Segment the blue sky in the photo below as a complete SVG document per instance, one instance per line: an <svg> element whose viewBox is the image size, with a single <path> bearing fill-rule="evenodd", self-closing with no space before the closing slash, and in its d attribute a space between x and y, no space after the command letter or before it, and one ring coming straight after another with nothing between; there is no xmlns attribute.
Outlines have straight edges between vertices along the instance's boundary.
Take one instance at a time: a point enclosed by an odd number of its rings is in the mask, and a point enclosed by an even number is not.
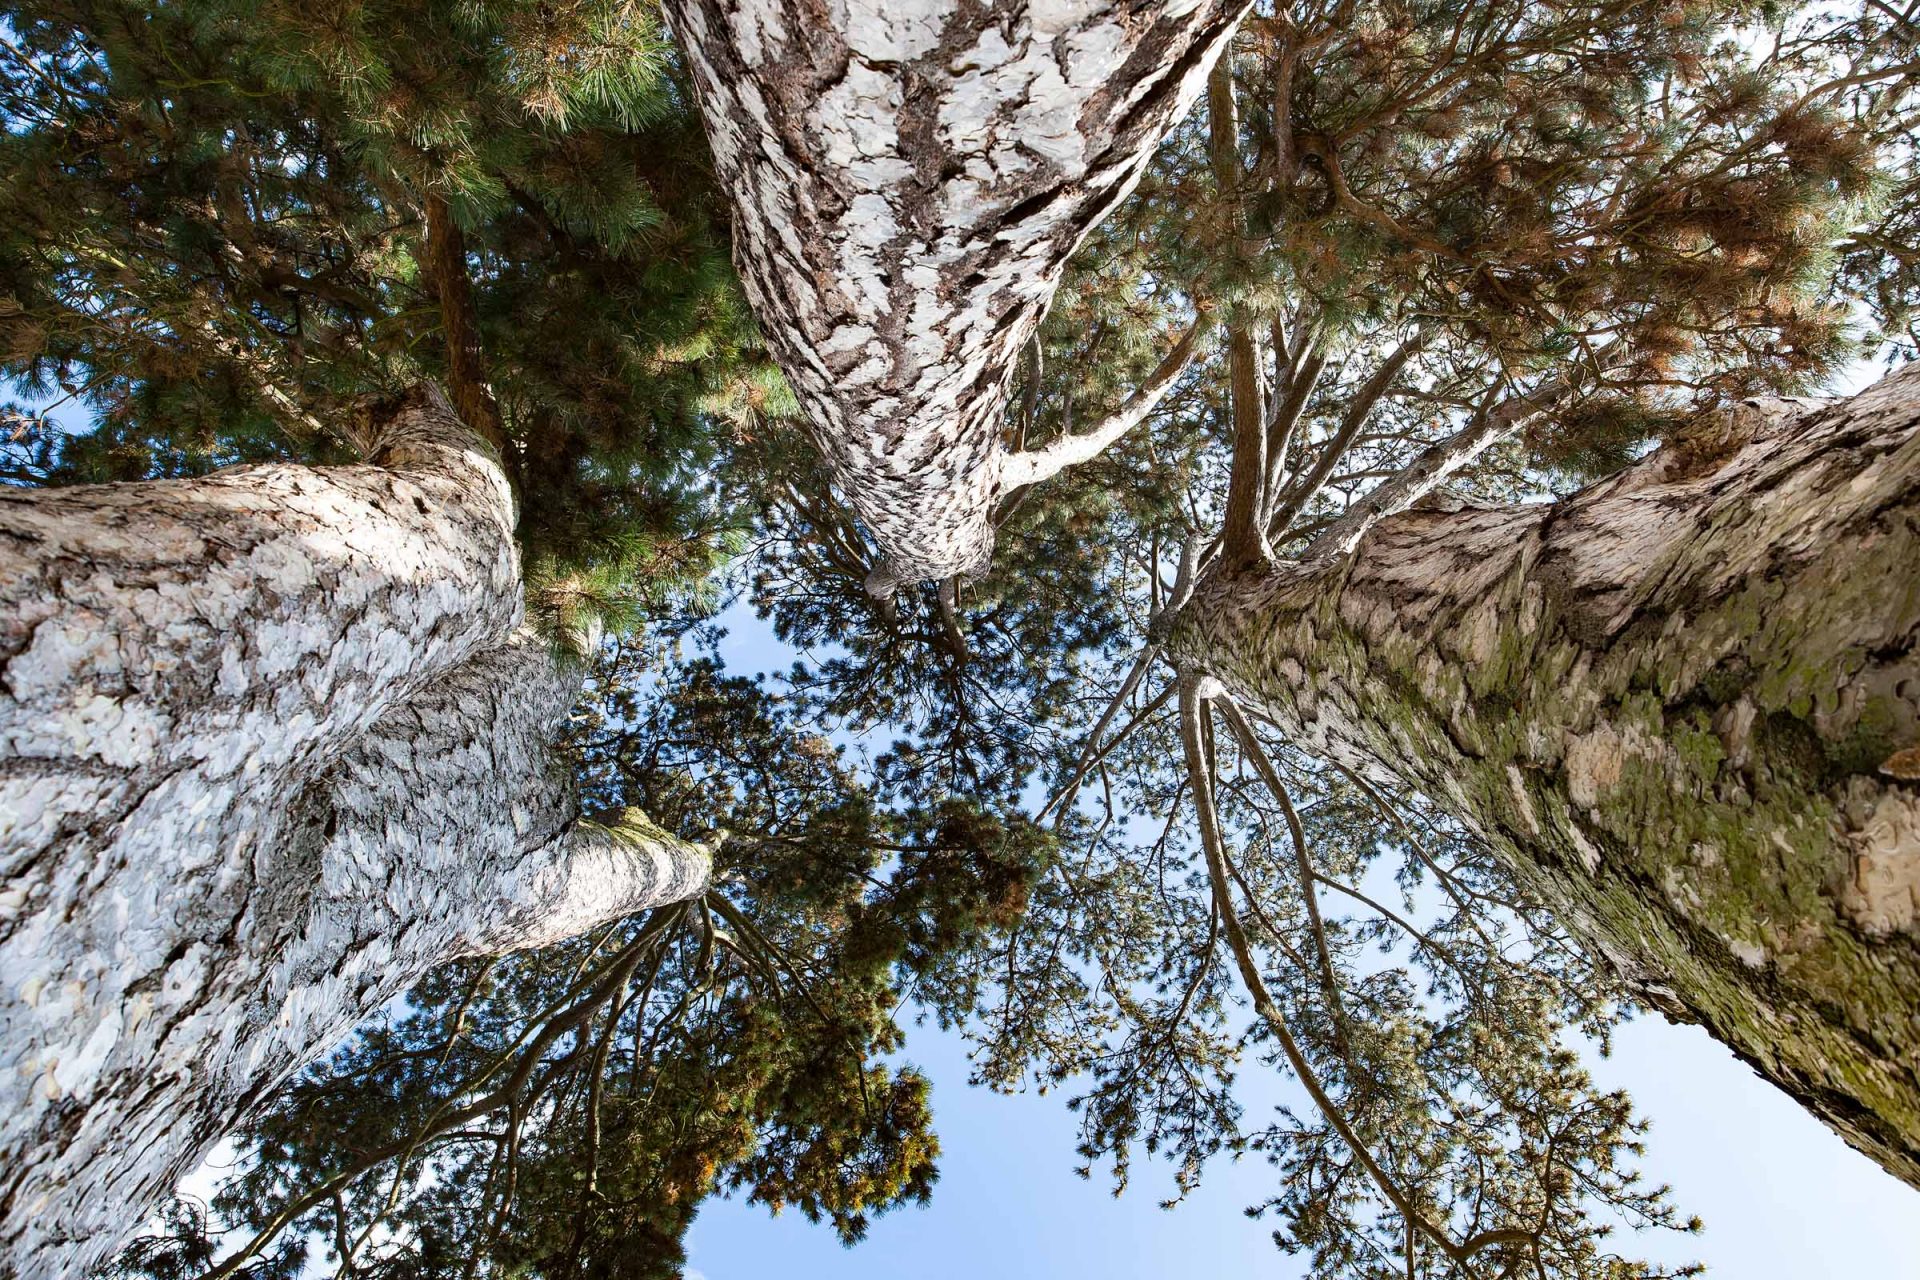
<svg viewBox="0 0 1920 1280"><path fill-rule="evenodd" d="M1248 1220L1243 1209L1271 1194L1273 1171L1260 1159L1215 1162L1198 1192L1170 1211L1157 1207L1173 1191L1170 1169L1143 1156L1134 1165L1132 1188L1117 1200L1099 1170L1090 1181L1075 1176L1075 1118L1065 1104L1073 1089L1005 1096L968 1086L964 1043L929 1025L911 1029L904 1057L930 1076L943 1155L932 1203L879 1218L862 1244L844 1249L829 1229L737 1201L709 1201L689 1234L690 1280L980 1280L1160 1279L1188 1276L1305 1277L1306 1261L1283 1256L1271 1243L1272 1222ZM1711 1275L1751 1280L1920 1280L1920 1194L1881 1171L1701 1031L1648 1015L1620 1029L1611 1058L1589 1057L1601 1085L1628 1089L1653 1124L1645 1167L1649 1180L1672 1184L1679 1207L1706 1220L1702 1236L1650 1234L1622 1241L1620 1252L1673 1262L1705 1261ZM720 653L736 671L784 670L795 655L738 606L722 619L731 628ZM1240 1076L1249 1117L1281 1100L1310 1105L1252 1062Z"/></svg>
<svg viewBox="0 0 1920 1280"><path fill-rule="evenodd" d="M1306 1277L1307 1266L1272 1247L1269 1224L1247 1220L1241 1210L1262 1196L1271 1174L1263 1163L1218 1164L1196 1196L1169 1212L1155 1207L1171 1188L1164 1166L1136 1165L1133 1188L1117 1202L1100 1178L1084 1182L1073 1174L1073 1121L1060 1095L999 1096L966 1087L963 1051L954 1038L925 1027L910 1037L908 1056L931 1075L944 1154L932 1204L879 1219L865 1243L845 1250L828 1231L791 1214L776 1219L742 1202L709 1202L689 1235L691 1264L708 1280L954 1280L1101 1277L1105 1280L1157 1280L1185 1276ZM1628 1088L1654 1121L1647 1162L1649 1177L1673 1184L1678 1202L1707 1221L1700 1237L1639 1237L1646 1256L1706 1262L1711 1275L1748 1280L1920 1280L1920 1196L1858 1154L1699 1030L1648 1017L1621 1030L1612 1059L1595 1065L1602 1083Z"/></svg>

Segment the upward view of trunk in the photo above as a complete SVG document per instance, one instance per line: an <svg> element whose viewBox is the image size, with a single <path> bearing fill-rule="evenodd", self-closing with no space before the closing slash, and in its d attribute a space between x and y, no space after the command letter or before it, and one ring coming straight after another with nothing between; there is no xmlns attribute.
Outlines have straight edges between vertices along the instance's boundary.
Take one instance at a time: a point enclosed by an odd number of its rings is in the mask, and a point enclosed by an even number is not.
<svg viewBox="0 0 1920 1280"><path fill-rule="evenodd" d="M1920 365L1831 407L1750 406L1721 424L1725 431L1669 447L1602 484L1557 504L1486 508L1434 502L1380 522L1351 554L1217 575L1202 583L1171 629L1170 651L1307 746L1366 773L1394 777L1436 799L1492 844L1652 1005L1705 1028L1897 1176L1920 1186Z"/></svg>
<svg viewBox="0 0 1920 1280"><path fill-rule="evenodd" d="M539 945L705 887L707 856L630 814L606 827L579 818L569 775L549 746L581 677L524 627L511 493L495 459L435 393L421 392L375 424L374 464L334 468L249 467L200 479L42 491L0 490L0 1047L0 1254L20 1276L71 1276L109 1259L157 1200L272 1089L440 960Z"/></svg>
<svg viewBox="0 0 1920 1280"><path fill-rule="evenodd" d="M885 558L868 585L883 597L901 582L980 572L992 553L991 511L1005 484L1001 413L1018 355L1043 317L1074 247L1131 189L1156 145L1193 102L1249 0L841 0L667 0L667 13L692 71L720 179L736 204L736 259L754 308L844 494L872 532Z"/></svg>

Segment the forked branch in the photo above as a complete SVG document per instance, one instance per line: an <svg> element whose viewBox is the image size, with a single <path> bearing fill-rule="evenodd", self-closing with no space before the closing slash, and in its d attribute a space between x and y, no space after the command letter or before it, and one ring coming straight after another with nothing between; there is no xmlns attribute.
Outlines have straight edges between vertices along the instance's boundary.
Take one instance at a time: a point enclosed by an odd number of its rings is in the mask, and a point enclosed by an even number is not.
<svg viewBox="0 0 1920 1280"><path fill-rule="evenodd" d="M685 904L676 904L654 911L634 938L604 966L599 977L576 1002L547 1018L516 1056L511 1049L474 1077L460 1093L452 1095L419 1128L400 1139L371 1150L307 1192L292 1197L264 1223L247 1244L205 1274L202 1280L226 1280L309 1210L332 1199L364 1175L392 1160L408 1163L432 1141L505 1107L520 1108L524 1101L522 1094L550 1049L564 1035L588 1023L628 985L642 960L685 915ZM452 1098L473 1093L509 1066L513 1066L499 1085L465 1106L451 1107Z"/></svg>
<svg viewBox="0 0 1920 1280"><path fill-rule="evenodd" d="M1223 697L1216 700L1220 711L1234 733L1244 754L1281 808L1289 831L1302 897L1314 940L1317 961L1326 997L1343 1035L1347 1019L1338 979L1332 960L1316 888L1317 875L1307 848L1303 827L1285 784L1248 722L1231 699Z"/></svg>
<svg viewBox="0 0 1920 1280"><path fill-rule="evenodd" d="M1406 510L1492 446L1541 420L1572 396L1576 387L1571 377L1559 374L1529 393L1511 398L1476 414L1463 429L1427 448L1395 476L1366 494L1311 540L1304 559L1328 559L1350 553L1372 527L1382 520ZM1602 369L1618 356L1618 347L1609 347L1598 353Z"/></svg>
<svg viewBox="0 0 1920 1280"><path fill-rule="evenodd" d="M1288 527L1322 490L1335 472L1337 465L1364 430L1376 405L1392 386L1408 362L1426 343L1428 332L1422 328L1400 343L1377 367L1350 402L1335 435L1323 445L1313 468L1269 517L1268 528L1276 536L1284 535Z"/></svg>
<svg viewBox="0 0 1920 1280"><path fill-rule="evenodd" d="M1504 1244L1522 1244L1537 1254L1539 1233L1510 1228L1481 1231L1460 1242L1420 1211L1409 1194L1380 1163L1324 1086L1267 987L1251 944L1233 903L1224 842L1213 797L1214 784L1203 743L1204 701L1199 678L1184 675L1179 682L1180 731L1187 769L1191 779L1200 836L1214 901L1219 911L1222 931L1258 1015L1272 1033L1305 1090L1388 1203L1448 1258L1463 1266L1483 1250Z"/></svg>

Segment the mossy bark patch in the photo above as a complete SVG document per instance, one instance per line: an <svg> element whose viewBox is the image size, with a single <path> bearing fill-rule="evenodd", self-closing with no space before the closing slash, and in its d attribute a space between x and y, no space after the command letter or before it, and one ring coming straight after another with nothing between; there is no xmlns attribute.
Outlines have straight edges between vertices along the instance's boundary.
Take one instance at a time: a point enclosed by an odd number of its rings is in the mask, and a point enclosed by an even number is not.
<svg viewBox="0 0 1920 1280"><path fill-rule="evenodd" d="M1381 524L1350 558L1208 580L1173 626L1171 651L1312 746L1353 767L1394 776L1436 798L1491 843L1650 1004L1702 1025L1898 1176L1920 1186L1920 785L1896 764L1920 751L1920 376L1910 370L1841 405L1749 413L1739 444L1707 460L1677 447L1559 504L1407 513Z"/></svg>

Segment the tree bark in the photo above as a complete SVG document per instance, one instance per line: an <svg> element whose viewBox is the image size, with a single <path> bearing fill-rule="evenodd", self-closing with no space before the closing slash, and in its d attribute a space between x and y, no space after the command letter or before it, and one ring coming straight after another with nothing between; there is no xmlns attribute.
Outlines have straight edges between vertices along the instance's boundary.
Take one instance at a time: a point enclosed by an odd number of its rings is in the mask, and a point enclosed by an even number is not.
<svg viewBox="0 0 1920 1280"><path fill-rule="evenodd" d="M1434 502L1380 522L1351 555L1210 577L1172 625L1169 651L1309 747L1375 777L1391 776L1439 801L1497 850L1646 1000L1675 1017L1699 1023L1898 1177L1920 1186L1920 365L1831 407L1756 404L1562 503L1488 508Z"/></svg>
<svg viewBox="0 0 1920 1280"><path fill-rule="evenodd" d="M735 257L755 310L837 481L885 556L868 585L883 598L902 582L982 572L992 552L991 512L1004 487L1001 416L1012 372L1055 292L1067 259L1089 230L1131 190L1157 143L1192 103L1250 0L833 0L667 0L667 13L691 69L720 179L736 204Z"/></svg>
<svg viewBox="0 0 1920 1280"><path fill-rule="evenodd" d="M549 746L581 677L524 628L512 495L491 451L429 391L376 422L375 465L243 467L196 480L0 493L0 1113L0 1250L20 1276L71 1276L107 1260L164 1193L277 1086L442 959L533 946L704 888L707 855L629 815L608 828L579 820L570 775Z"/></svg>

